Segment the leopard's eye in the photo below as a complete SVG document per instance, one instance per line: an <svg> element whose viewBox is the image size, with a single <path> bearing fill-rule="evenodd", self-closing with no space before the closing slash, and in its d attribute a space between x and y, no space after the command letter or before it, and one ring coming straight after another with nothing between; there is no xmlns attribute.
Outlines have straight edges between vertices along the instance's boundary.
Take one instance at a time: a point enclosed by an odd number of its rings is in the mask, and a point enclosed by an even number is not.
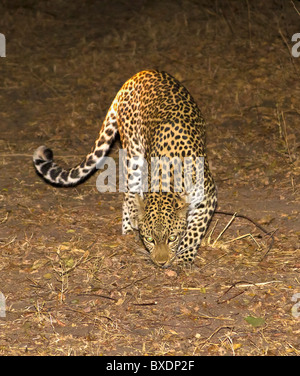
<svg viewBox="0 0 300 376"><path fill-rule="evenodd" d="M176 235L173 235L169 236L168 240L171 242L174 242L177 238L177 236Z"/></svg>
<svg viewBox="0 0 300 376"><path fill-rule="evenodd" d="M153 243L154 241L153 237L149 236L145 237L145 240L150 243Z"/></svg>

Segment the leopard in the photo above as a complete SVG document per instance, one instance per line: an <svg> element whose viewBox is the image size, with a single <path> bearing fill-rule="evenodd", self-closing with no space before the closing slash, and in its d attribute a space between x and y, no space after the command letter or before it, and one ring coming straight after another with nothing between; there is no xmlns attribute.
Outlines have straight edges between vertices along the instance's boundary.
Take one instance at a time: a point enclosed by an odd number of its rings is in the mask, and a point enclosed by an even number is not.
<svg viewBox="0 0 300 376"><path fill-rule="evenodd" d="M103 164L118 132L122 148L127 152L122 162L127 180L122 209L122 235L134 233L142 240L145 251L156 266L163 268L169 268L175 260L187 264L193 263L216 208L217 204L217 191L209 165L206 150L206 125L203 115L189 91L175 78L166 72L152 69L141 71L126 81L116 95L101 126L99 134L91 150L74 168L64 168L55 162L52 150L43 145L36 149L33 155L33 162L36 172L49 184L60 187L72 187L84 182ZM184 173L188 171L189 178L183 179ZM186 181L190 183L188 189L185 185ZM156 165L153 160L159 161ZM185 159L190 162L185 164Z"/></svg>

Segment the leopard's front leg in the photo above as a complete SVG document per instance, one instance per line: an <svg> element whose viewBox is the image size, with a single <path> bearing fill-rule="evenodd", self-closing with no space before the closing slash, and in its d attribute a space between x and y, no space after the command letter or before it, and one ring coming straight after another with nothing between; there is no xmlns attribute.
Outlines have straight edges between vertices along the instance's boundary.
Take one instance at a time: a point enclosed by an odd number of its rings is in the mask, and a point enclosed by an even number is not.
<svg viewBox="0 0 300 376"><path fill-rule="evenodd" d="M189 263L193 262L198 250L198 249L205 234L217 204L217 199L215 195L214 195L197 205L192 211L188 217L188 221L187 228L185 234L182 239L176 254L178 260L183 261Z"/></svg>

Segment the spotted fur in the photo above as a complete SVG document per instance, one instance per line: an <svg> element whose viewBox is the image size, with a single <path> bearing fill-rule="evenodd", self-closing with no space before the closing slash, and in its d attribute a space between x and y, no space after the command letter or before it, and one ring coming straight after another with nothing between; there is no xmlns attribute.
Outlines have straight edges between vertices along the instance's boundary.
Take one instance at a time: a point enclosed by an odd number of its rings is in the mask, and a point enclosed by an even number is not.
<svg viewBox="0 0 300 376"><path fill-rule="evenodd" d="M205 123L201 113L190 94L180 83L167 73L149 70L140 72L127 81L120 90L113 101L100 130L99 136L90 152L81 163L70 169L63 169L54 162L52 151L44 146L39 147L34 153L33 159L36 170L45 180L55 185L67 187L77 185L85 180L100 166L112 143L117 132L119 132L122 146L127 152L127 159L123 162L127 173L129 190L124 194L122 232L126 234L134 230L138 231L152 260L156 265L167 267L176 259L192 263L200 245L216 206L217 201L215 185L209 168L205 150ZM176 160L183 162L187 156L192 160L192 175L193 189L188 192L185 188L179 193L175 188L174 172L176 168ZM161 174L156 175L156 179L151 180L151 172L155 175L156 171L151 171L151 164L153 157L174 159L170 167L169 174L171 181L167 192L164 188L164 168ZM137 171L131 163L133 157L139 157L140 168L147 161L148 173L148 192L143 192L144 184L141 172L143 168ZM195 165L197 157L202 157L204 162L204 181L196 180ZM156 192L150 189L155 182L157 187ZM204 184L204 196L198 195Z"/></svg>

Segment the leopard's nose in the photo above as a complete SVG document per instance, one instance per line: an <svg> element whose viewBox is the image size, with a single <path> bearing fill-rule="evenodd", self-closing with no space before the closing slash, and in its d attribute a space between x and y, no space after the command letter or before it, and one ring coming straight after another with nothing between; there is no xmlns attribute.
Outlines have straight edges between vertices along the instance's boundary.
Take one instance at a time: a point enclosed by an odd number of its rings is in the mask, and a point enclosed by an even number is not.
<svg viewBox="0 0 300 376"><path fill-rule="evenodd" d="M153 260L155 264L161 267L165 267L169 260L169 249L167 245L162 242L161 242L157 244L156 245L151 255Z"/></svg>

